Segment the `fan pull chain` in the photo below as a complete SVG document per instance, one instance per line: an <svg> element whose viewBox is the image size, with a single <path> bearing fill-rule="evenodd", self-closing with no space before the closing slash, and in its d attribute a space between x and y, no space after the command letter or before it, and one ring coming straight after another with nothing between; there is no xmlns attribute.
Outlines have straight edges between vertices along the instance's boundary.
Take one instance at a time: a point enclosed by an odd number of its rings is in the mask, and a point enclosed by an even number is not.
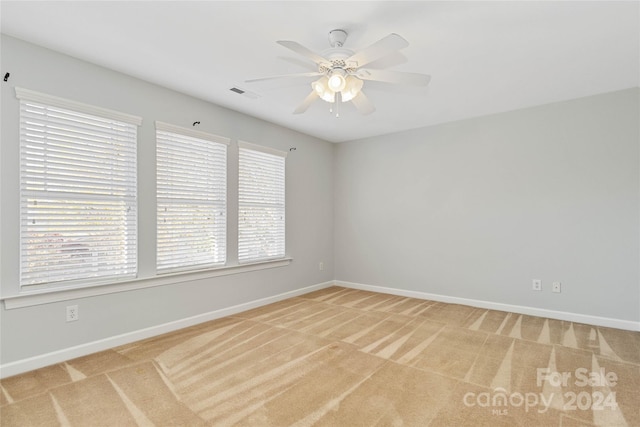
<svg viewBox="0 0 640 427"><path fill-rule="evenodd" d="M332 107L330 107L330 113L333 113L333 110L335 110L335 117L338 118L340 117L339 112L340 114L340 108L339 108L342 99L341 92L336 92L334 102Z"/></svg>

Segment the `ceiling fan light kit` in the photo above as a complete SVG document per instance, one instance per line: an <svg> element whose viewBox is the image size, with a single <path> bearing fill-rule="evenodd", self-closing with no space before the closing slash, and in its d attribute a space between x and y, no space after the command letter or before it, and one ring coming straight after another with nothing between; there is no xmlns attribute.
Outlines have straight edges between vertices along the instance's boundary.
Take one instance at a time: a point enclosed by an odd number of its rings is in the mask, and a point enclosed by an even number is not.
<svg viewBox="0 0 640 427"><path fill-rule="evenodd" d="M393 53L408 46L408 42L400 36L393 33L362 50L355 53L343 47L348 35L346 31L340 29L336 29L329 32L329 41L331 48L325 51L320 55L293 41L278 41L277 43L313 61L319 67L317 72L293 74L246 80L252 82L277 78L304 77L322 76L317 80L311 83L312 91L298 107L294 110L294 114L304 113L317 97L331 104L330 111L339 117L339 104L350 101L361 114L369 114L375 111L375 107L362 91L364 80L419 86L426 86L430 80L430 76L423 74L360 68L376 60Z"/></svg>

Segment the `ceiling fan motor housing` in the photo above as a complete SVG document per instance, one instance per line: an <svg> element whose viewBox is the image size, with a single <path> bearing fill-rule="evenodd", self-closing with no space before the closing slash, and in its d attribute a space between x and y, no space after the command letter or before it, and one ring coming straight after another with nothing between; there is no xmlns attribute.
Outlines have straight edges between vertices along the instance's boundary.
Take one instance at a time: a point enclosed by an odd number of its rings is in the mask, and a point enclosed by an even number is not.
<svg viewBox="0 0 640 427"><path fill-rule="evenodd" d="M325 73L337 68L343 69L348 72L352 72L356 67L357 69L357 64L353 63L347 63L353 61L345 61L349 58L355 53L351 50L342 48L331 48L321 53L331 63L319 64L319 71Z"/></svg>

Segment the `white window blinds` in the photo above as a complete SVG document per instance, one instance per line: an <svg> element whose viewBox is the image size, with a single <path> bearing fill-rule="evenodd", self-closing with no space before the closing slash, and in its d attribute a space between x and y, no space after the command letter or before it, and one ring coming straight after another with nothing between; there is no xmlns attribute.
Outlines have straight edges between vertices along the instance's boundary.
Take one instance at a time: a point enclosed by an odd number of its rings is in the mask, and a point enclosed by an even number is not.
<svg viewBox="0 0 640 427"><path fill-rule="evenodd" d="M136 143L137 127L141 122L140 118L22 89L16 87L16 93L20 100L20 286L76 281L135 277L137 270Z"/></svg>
<svg viewBox="0 0 640 427"><path fill-rule="evenodd" d="M286 153L271 149L239 141L239 195L238 254L238 261L242 263L259 261L284 257L285 253L285 163Z"/></svg>
<svg viewBox="0 0 640 427"><path fill-rule="evenodd" d="M229 139L156 121L157 151L157 271L163 272L201 268L224 264L226 260L226 162Z"/></svg>

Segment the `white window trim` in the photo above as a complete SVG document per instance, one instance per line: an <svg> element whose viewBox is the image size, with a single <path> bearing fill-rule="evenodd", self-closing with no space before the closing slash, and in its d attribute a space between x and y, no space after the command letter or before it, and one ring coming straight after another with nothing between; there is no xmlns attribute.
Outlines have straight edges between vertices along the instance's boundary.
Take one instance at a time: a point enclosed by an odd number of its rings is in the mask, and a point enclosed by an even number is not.
<svg viewBox="0 0 640 427"><path fill-rule="evenodd" d="M286 158L288 153L283 151L278 150L273 148L250 143L249 142L238 140L237 144L239 148L244 148L265 153L283 157Z"/></svg>
<svg viewBox="0 0 640 427"><path fill-rule="evenodd" d="M249 272L286 266L294 260L289 257L254 263L215 268L204 270L167 274L146 278L128 280L120 282L112 282L105 284L94 284L84 287L71 289L62 287L55 289L35 290L28 292L22 292L18 295L3 297L4 306L7 310L34 306L76 299L136 290L167 285L176 285L181 283Z"/></svg>
<svg viewBox="0 0 640 427"><path fill-rule="evenodd" d="M214 142L224 144L229 146L232 139L224 137L200 131L192 129L186 128L163 122L157 121L155 123L157 130L176 133L197 138Z"/></svg>
<svg viewBox="0 0 640 427"><path fill-rule="evenodd" d="M21 100L44 103L52 106L82 111L82 112L121 121L139 126L142 124L142 118L137 116L87 104L38 92L18 87L15 87L16 97Z"/></svg>

